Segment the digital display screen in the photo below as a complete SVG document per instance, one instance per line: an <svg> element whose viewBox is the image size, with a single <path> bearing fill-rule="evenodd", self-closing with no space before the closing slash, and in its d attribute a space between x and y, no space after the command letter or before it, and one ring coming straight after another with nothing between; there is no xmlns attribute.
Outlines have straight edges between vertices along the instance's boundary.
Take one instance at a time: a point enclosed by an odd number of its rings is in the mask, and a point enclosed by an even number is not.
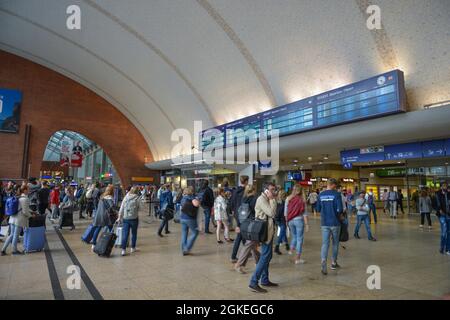
<svg viewBox="0 0 450 320"><path fill-rule="evenodd" d="M283 136L316 129L397 113L405 111L405 94L403 72L398 69L390 72L361 81L308 98L285 105L207 130L202 131L200 139L202 150L209 146L219 147L231 146L235 144L246 143L255 139L258 133L268 133L274 129L279 129L279 136ZM211 135L215 130L217 137L211 140ZM223 135L217 135L218 129ZM238 131L227 131L239 129Z"/></svg>

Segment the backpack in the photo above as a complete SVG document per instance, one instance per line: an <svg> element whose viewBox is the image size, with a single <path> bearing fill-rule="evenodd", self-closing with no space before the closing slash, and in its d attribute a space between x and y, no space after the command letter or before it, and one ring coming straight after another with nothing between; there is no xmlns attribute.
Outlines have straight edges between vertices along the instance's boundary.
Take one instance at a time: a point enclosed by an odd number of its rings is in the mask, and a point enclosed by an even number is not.
<svg viewBox="0 0 450 320"><path fill-rule="evenodd" d="M128 216L137 211L138 209L138 199L128 199L127 201L124 209L125 209L126 216Z"/></svg>
<svg viewBox="0 0 450 320"><path fill-rule="evenodd" d="M239 206L238 211L238 218L240 222L242 222L248 219L250 214L250 208L249 203L243 203Z"/></svg>
<svg viewBox="0 0 450 320"><path fill-rule="evenodd" d="M93 189L89 188L87 192L86 193L86 197L87 199L91 199L92 197Z"/></svg>
<svg viewBox="0 0 450 320"><path fill-rule="evenodd" d="M5 212L6 216L12 216L16 215L19 211L19 200L18 198L14 196L11 196L7 198L5 205Z"/></svg>

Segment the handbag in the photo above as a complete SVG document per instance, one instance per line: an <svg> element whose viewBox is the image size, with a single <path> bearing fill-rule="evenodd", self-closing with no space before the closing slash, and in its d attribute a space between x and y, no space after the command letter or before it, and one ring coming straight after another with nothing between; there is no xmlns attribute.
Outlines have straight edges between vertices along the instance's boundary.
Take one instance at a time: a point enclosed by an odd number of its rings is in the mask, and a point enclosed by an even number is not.
<svg viewBox="0 0 450 320"><path fill-rule="evenodd" d="M267 241L268 231L268 221L256 219L252 220L249 219L242 222L241 221L240 230L241 235L244 240L249 240L254 241L263 242Z"/></svg>

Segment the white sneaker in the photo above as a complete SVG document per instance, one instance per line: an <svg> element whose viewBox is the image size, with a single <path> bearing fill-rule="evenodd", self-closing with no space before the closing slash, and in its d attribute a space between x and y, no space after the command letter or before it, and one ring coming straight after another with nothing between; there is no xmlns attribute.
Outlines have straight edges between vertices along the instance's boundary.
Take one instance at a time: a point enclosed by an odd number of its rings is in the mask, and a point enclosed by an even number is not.
<svg viewBox="0 0 450 320"><path fill-rule="evenodd" d="M423 228L423 225L419 225L419 228Z"/></svg>
<svg viewBox="0 0 450 320"><path fill-rule="evenodd" d="M288 255L293 255L293 253L290 249L288 252Z"/></svg>
<svg viewBox="0 0 450 320"><path fill-rule="evenodd" d="M447 250L446 255L450 256L450 251L448 251Z"/></svg>
<svg viewBox="0 0 450 320"><path fill-rule="evenodd" d="M136 253L134 252L140 251L136 248L131 248L131 253Z"/></svg>
<svg viewBox="0 0 450 320"><path fill-rule="evenodd" d="M91 251L94 252L95 245L92 245L91 247Z"/></svg>
<svg viewBox="0 0 450 320"><path fill-rule="evenodd" d="M126 255L126 251L125 250L121 250L121 256L125 256Z"/></svg>
<svg viewBox="0 0 450 320"><path fill-rule="evenodd" d="M306 261L302 259L297 260L296 258L295 262L296 266L298 264L304 264Z"/></svg>

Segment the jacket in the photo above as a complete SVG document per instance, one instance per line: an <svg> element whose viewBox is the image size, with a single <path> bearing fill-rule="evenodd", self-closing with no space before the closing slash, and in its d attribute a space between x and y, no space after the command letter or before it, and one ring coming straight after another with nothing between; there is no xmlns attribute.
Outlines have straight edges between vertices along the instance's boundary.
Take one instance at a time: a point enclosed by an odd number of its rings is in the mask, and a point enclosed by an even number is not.
<svg viewBox="0 0 450 320"><path fill-rule="evenodd" d="M255 218L260 220L267 221L267 239L266 244L270 244L273 240L275 232L275 227L274 218L276 213L277 203L275 199L269 199L263 192L256 201L255 208Z"/></svg>
<svg viewBox="0 0 450 320"><path fill-rule="evenodd" d="M31 216L30 209L29 211L30 202L29 198L24 194L22 194L19 199L19 203L18 212L16 215L10 216L9 221L9 223L24 228L29 226L29 219Z"/></svg>
<svg viewBox="0 0 450 320"><path fill-rule="evenodd" d="M321 226L330 226L328 227L336 226L340 226L339 216L343 211L342 198L340 193L334 190L325 190L319 194L319 198L317 204L317 210L321 215Z"/></svg>
<svg viewBox="0 0 450 320"><path fill-rule="evenodd" d="M204 209L208 208L212 208L214 205L214 194L211 188L209 187L207 187L200 192L203 194L202 198L201 205Z"/></svg>
<svg viewBox="0 0 450 320"><path fill-rule="evenodd" d="M214 206L214 216L216 221L226 221L228 217L227 214L227 206L225 198L220 195L215 199Z"/></svg>
<svg viewBox="0 0 450 320"><path fill-rule="evenodd" d="M440 190L436 192L436 207L438 214L442 213L440 211L441 209L444 214L450 214L450 196L446 190L444 191Z"/></svg>
<svg viewBox="0 0 450 320"><path fill-rule="evenodd" d="M237 189L233 190L232 196L231 199L231 208L234 213L236 213L239 208L240 204L241 205L244 195L245 188L243 186L239 186Z"/></svg>
<svg viewBox="0 0 450 320"><path fill-rule="evenodd" d="M120 216L124 219L130 220L139 218L138 217L141 202L140 200L140 196L135 194L128 193L123 200L120 207L119 212ZM131 210L127 210L128 207Z"/></svg>
<svg viewBox="0 0 450 320"><path fill-rule="evenodd" d="M50 203L53 205L57 205L57 207L60 203L60 194L59 189L54 189L51 191L50 198Z"/></svg>
<svg viewBox="0 0 450 320"><path fill-rule="evenodd" d="M100 200L99 201L97 209L95 212L95 215L92 223L94 226L98 226L102 227L111 225L113 221L110 221L109 211L108 208L113 208L114 203L113 202L113 197L111 196L106 196Z"/></svg>
<svg viewBox="0 0 450 320"><path fill-rule="evenodd" d="M419 209L420 213L431 213L432 209L432 207L431 198L428 196L424 197L420 197L419 200Z"/></svg>

